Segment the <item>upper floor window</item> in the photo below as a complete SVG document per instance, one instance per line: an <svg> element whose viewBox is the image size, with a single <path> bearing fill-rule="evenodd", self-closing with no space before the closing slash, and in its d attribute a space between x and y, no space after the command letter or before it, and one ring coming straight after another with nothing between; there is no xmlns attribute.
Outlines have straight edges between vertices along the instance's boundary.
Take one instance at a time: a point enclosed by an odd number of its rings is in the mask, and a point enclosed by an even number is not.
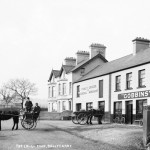
<svg viewBox="0 0 150 150"><path fill-rule="evenodd" d="M145 69L141 70L139 70L139 72L138 85L140 87L145 87Z"/></svg>
<svg viewBox="0 0 150 150"><path fill-rule="evenodd" d="M126 89L132 89L132 84L131 86L132 82L132 73L127 73L126 76Z"/></svg>
<svg viewBox="0 0 150 150"><path fill-rule="evenodd" d="M72 82L69 82L69 94L73 93L72 92Z"/></svg>
<svg viewBox="0 0 150 150"><path fill-rule="evenodd" d="M77 88L77 97L80 97L80 85L78 85Z"/></svg>
<svg viewBox="0 0 150 150"><path fill-rule="evenodd" d="M55 97L55 88L56 87L52 86L51 96L54 97Z"/></svg>
<svg viewBox="0 0 150 150"><path fill-rule="evenodd" d="M66 93L66 83L63 83L62 92L63 95L67 94Z"/></svg>
<svg viewBox="0 0 150 150"><path fill-rule="evenodd" d="M63 71L62 76L63 79L65 79L65 71Z"/></svg>
<svg viewBox="0 0 150 150"><path fill-rule="evenodd" d="M99 98L103 98L103 80L99 80Z"/></svg>
<svg viewBox="0 0 150 150"><path fill-rule="evenodd" d="M117 76L116 77L116 91L120 91L121 89L121 75Z"/></svg>
<svg viewBox="0 0 150 150"><path fill-rule="evenodd" d="M50 90L51 90L49 86L48 91L48 98L50 98Z"/></svg>
<svg viewBox="0 0 150 150"><path fill-rule="evenodd" d="M61 95L61 84L59 82L58 87L58 95Z"/></svg>
<svg viewBox="0 0 150 150"><path fill-rule="evenodd" d="M85 68L81 68L80 71L81 75L84 74L85 70Z"/></svg>

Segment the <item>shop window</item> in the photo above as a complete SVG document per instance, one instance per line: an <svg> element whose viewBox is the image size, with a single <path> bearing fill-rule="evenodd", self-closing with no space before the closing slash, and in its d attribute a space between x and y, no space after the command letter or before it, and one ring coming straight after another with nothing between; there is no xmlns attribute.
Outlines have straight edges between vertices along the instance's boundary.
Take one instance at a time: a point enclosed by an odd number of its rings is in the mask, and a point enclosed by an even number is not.
<svg viewBox="0 0 150 150"><path fill-rule="evenodd" d="M76 106L76 111L80 111L81 109L81 103L77 103Z"/></svg>
<svg viewBox="0 0 150 150"><path fill-rule="evenodd" d="M138 84L140 85L138 85L141 89L141 87L145 87L145 69L141 70L139 70L139 79Z"/></svg>
<svg viewBox="0 0 150 150"><path fill-rule="evenodd" d="M92 109L93 107L93 103L91 102L87 103L86 104L86 109L87 111Z"/></svg>
<svg viewBox="0 0 150 150"><path fill-rule="evenodd" d="M121 75L117 76L116 77L116 91L120 91L121 89Z"/></svg>
<svg viewBox="0 0 150 150"><path fill-rule="evenodd" d="M132 89L132 84L131 86L132 82L132 73L127 73L126 76L126 89Z"/></svg>
<svg viewBox="0 0 150 150"><path fill-rule="evenodd" d="M80 97L80 85L78 85L77 88L77 97Z"/></svg>
<svg viewBox="0 0 150 150"><path fill-rule="evenodd" d="M103 80L99 80L99 98L103 98Z"/></svg>
<svg viewBox="0 0 150 150"><path fill-rule="evenodd" d="M136 119L139 120L143 118L143 106L146 105L147 105L147 100L137 100L136 103Z"/></svg>
<svg viewBox="0 0 150 150"><path fill-rule="evenodd" d="M115 117L116 117L122 114L122 102L115 102L114 105L114 113Z"/></svg>
<svg viewBox="0 0 150 150"><path fill-rule="evenodd" d="M98 104L98 109L102 110L104 113L105 107L105 102L103 101L99 101Z"/></svg>

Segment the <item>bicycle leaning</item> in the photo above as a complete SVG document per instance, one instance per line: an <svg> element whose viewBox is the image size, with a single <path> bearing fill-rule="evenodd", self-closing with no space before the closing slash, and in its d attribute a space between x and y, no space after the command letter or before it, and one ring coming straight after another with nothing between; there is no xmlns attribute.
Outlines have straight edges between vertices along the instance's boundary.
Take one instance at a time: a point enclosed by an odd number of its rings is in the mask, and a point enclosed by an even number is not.
<svg viewBox="0 0 150 150"><path fill-rule="evenodd" d="M114 123L123 124L125 124L125 117L121 116L122 117L115 117L115 119L113 119Z"/></svg>

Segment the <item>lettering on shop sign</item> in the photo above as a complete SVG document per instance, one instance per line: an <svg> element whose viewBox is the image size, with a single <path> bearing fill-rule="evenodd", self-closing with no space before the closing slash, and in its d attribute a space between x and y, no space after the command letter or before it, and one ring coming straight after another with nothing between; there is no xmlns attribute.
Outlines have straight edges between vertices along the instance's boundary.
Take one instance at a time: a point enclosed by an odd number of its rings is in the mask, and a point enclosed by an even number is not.
<svg viewBox="0 0 150 150"><path fill-rule="evenodd" d="M80 95L86 95L84 94L94 93L98 91L97 86L95 85L90 86L81 88Z"/></svg>
<svg viewBox="0 0 150 150"><path fill-rule="evenodd" d="M118 94L118 100L125 99L130 99L139 98L150 97L150 90L145 90L147 91L141 91L126 93Z"/></svg>

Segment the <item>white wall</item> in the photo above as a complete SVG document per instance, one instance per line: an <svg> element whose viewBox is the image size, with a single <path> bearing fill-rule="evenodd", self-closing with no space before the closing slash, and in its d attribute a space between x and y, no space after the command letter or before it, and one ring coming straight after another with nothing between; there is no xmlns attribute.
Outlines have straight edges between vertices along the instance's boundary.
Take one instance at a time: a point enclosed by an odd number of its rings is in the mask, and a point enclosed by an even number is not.
<svg viewBox="0 0 150 150"><path fill-rule="evenodd" d="M118 94L125 93L136 92L141 91L150 90L150 64L145 64L147 65L144 65L137 67L125 70L118 72L112 74L112 79L111 90L112 88L111 97L111 114L113 114L114 106L114 102L121 101L122 101L122 113L125 114L125 102L131 100L133 100L133 114L136 114L136 101L135 97L134 99L121 100L118 100ZM138 88L138 71L141 70L142 70L145 69L145 82L146 88ZM126 74L132 72L132 88L134 89L130 90L126 90ZM115 80L116 76L119 76L117 75L121 75L121 91L117 92L115 92ZM149 106L150 104L150 97L146 98L138 98L138 100L141 99L147 99L147 102Z"/></svg>
<svg viewBox="0 0 150 150"><path fill-rule="evenodd" d="M109 111L109 75L105 75L107 76L99 77L95 78L84 81L78 83L74 83L73 88L73 111L76 111L76 103L82 103L81 105L81 109L86 109L86 103L89 102L93 102L93 108L97 109L98 107L98 101L105 101L105 111ZM96 92L92 93L87 92L87 94L83 94L83 96L81 93L80 97L77 97L77 86L80 85L80 92L83 93L81 92L86 92L87 90L82 89L85 88L89 88L91 86L96 86L95 88L89 89L95 91L96 89ZM99 98L99 80L103 80L103 98Z"/></svg>

